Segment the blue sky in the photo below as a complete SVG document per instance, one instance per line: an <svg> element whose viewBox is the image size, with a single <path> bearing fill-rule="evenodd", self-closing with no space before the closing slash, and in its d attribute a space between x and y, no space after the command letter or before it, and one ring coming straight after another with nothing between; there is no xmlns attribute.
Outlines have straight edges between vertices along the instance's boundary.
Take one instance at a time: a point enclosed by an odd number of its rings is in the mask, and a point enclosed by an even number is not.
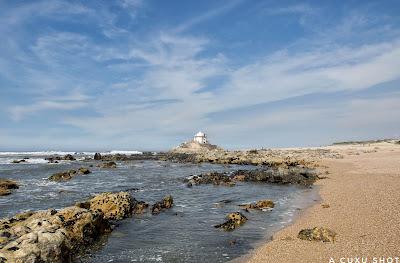
<svg viewBox="0 0 400 263"><path fill-rule="evenodd" d="M325 145L335 141L400 136L400 1L257 1L243 0L221 1L154 1L148 0L90 1L16 1L0 1L0 105L0 150L97 150L126 149L159 150L170 148L189 138L199 130L205 131L212 142L227 148L248 148Z"/></svg>

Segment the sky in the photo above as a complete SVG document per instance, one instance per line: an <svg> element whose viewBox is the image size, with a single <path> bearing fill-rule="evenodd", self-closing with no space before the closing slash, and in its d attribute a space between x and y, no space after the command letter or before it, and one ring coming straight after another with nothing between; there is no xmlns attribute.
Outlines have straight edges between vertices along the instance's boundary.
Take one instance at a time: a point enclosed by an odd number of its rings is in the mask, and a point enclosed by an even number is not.
<svg viewBox="0 0 400 263"><path fill-rule="evenodd" d="M190 139L199 130L206 133L211 143L230 149L238 149L327 145L336 141L400 137L400 1L307 1L207 0L203 1L103 0L84 1L46 0L40 1L0 0L0 151L51 150L166 150Z"/></svg>

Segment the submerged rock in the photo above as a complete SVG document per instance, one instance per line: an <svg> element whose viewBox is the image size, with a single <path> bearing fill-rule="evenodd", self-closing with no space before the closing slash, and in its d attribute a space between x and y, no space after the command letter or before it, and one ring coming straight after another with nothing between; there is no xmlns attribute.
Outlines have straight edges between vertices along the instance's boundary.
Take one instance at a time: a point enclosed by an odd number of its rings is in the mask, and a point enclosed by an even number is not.
<svg viewBox="0 0 400 263"><path fill-rule="evenodd" d="M213 226L216 228L222 228L226 231L231 231L244 224L248 220L242 213L238 212L232 212L234 213L230 213L226 216L227 220L227 221L221 224Z"/></svg>
<svg viewBox="0 0 400 263"><path fill-rule="evenodd" d="M333 231L327 228L321 227L315 227L311 229L304 229L299 232L298 237L300 239L312 241L329 242L333 242L335 241L336 233Z"/></svg>
<svg viewBox="0 0 400 263"><path fill-rule="evenodd" d="M98 195L86 202L80 203L76 206L67 207L58 211L54 210L41 211L37 212L29 212L15 215L14 217L0 220L0 262L60 262L71 262L73 256L97 240L103 234L111 231L109 220L119 220L131 214L132 208L132 200L129 194L125 192L118 193L104 193Z"/></svg>
<svg viewBox="0 0 400 263"><path fill-rule="evenodd" d="M239 205L241 208L246 209L257 209L261 210L263 209L274 208L275 205L273 201L269 200L262 200L258 201L256 203L246 204Z"/></svg>
<svg viewBox="0 0 400 263"><path fill-rule="evenodd" d="M141 201L137 201L135 198L133 201L133 213L136 214L143 214L145 209L146 210L149 206L149 204L145 203L147 202Z"/></svg>
<svg viewBox="0 0 400 263"><path fill-rule="evenodd" d="M171 195L167 195L169 196L164 197L162 201L156 202L152 207L152 214L157 214L161 212L162 210L171 208L173 205L173 197Z"/></svg>
<svg viewBox="0 0 400 263"><path fill-rule="evenodd" d="M78 171L82 174L88 174L92 172L89 170L89 169L81 167L81 168L78 169Z"/></svg>
<svg viewBox="0 0 400 263"><path fill-rule="evenodd" d="M98 167L103 168L116 168L117 166L117 164L113 161L109 161L111 162L105 162L99 165L98 166Z"/></svg>
<svg viewBox="0 0 400 263"><path fill-rule="evenodd" d="M14 181L13 180L5 179L0 178L0 196L10 195L11 194L13 189L17 189L19 188L18 184Z"/></svg>
<svg viewBox="0 0 400 263"><path fill-rule="evenodd" d="M27 161L24 159L20 159L22 160L13 160L12 163L16 164L20 163L24 163Z"/></svg>

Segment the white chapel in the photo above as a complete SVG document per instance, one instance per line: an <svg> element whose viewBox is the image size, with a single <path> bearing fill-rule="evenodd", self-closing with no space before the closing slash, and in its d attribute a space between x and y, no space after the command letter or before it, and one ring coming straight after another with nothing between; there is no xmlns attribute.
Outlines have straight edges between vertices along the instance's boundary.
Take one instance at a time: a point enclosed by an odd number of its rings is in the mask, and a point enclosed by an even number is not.
<svg viewBox="0 0 400 263"><path fill-rule="evenodd" d="M201 144L204 144L208 143L206 134L200 131L196 134L195 135L193 139L193 141Z"/></svg>

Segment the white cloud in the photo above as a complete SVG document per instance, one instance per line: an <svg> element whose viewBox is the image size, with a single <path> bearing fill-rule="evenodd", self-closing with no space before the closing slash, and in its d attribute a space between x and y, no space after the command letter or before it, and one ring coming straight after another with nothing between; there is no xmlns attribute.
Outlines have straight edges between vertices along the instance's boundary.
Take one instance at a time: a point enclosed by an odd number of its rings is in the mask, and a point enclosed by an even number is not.
<svg viewBox="0 0 400 263"><path fill-rule="evenodd" d="M318 10L315 8L309 5L305 4L295 4L297 5L292 5L284 7L280 7L268 8L266 9L266 13L270 15L285 15L294 14L311 15L315 14Z"/></svg>
<svg viewBox="0 0 400 263"><path fill-rule="evenodd" d="M336 37L353 32L348 23L343 23L343 29L335 28L334 34L327 41L311 38L297 47L283 48L242 65L234 64L235 58L210 50L214 42L205 36L194 36L186 33L191 27L222 14L237 6L241 1L236 1L228 5L193 18L175 29L158 32L153 31L139 39L133 37L122 29L115 26L114 16L103 11L98 14L84 8L70 9L70 13L87 13L95 21L106 18L102 25L111 33L110 37L123 32L121 43L96 41L89 35L64 32L51 32L38 36L28 48L32 53L17 61L0 59L0 71L5 76L15 75L12 67L17 67L21 77L13 81L20 86L24 85L25 93L32 95L30 103L12 105L9 109L13 120L19 121L26 117L52 110L57 111L70 111L89 106L95 116L71 116L58 119L57 123L73 125L97 138L137 136L138 140L153 136L160 138L171 135L188 134L195 130L204 128L216 134L224 133L245 134L251 128L257 132L287 125L294 122L320 121L329 116L334 116L334 109L289 108L276 115L255 113L245 118L215 121L208 116L212 113L286 99L315 92L333 92L343 90L359 90L400 78L400 43L397 36L367 45L354 43L332 45ZM315 10L308 5L296 5L273 10L271 14L297 13L310 16ZM121 6L135 10L142 5L141 1L120 1ZM350 112L358 112L345 119L355 118L368 108L363 106L356 108L347 107ZM360 19L356 26L365 27L365 21ZM308 49L303 49L305 43L309 44ZM11 51L22 54L17 48ZM378 112L388 112L377 107ZM222 81L212 81L218 77ZM53 14L52 8L47 13ZM395 109L397 104L391 103Z"/></svg>
<svg viewBox="0 0 400 263"><path fill-rule="evenodd" d="M223 14L236 7L241 4L244 0L233 0L226 2L228 3L222 6L208 11L190 19L181 24L172 30L175 33L181 33L191 28L192 27L211 19Z"/></svg>
<svg viewBox="0 0 400 263"><path fill-rule="evenodd" d="M37 112L39 112L47 110L73 110L78 109L87 105L87 103L82 101L50 101L44 100L46 101L40 101L36 102L33 104L25 106L14 106L10 108L11 117L15 120L20 120L23 118L36 113Z"/></svg>

